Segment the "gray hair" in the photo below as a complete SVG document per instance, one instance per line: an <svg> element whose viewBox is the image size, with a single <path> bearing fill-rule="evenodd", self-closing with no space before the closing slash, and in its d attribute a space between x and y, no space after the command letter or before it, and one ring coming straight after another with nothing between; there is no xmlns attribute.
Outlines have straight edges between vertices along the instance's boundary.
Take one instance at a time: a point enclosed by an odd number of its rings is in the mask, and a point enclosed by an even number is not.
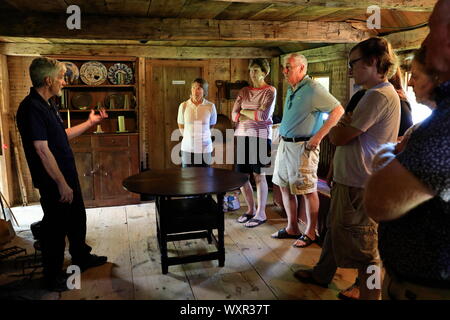
<svg viewBox="0 0 450 320"><path fill-rule="evenodd" d="M51 78L55 77L57 73L65 68L65 65L55 59L43 57L38 57L33 60L29 68L30 77L33 85L36 88L40 88L44 86L46 77L51 77Z"/></svg>
<svg viewBox="0 0 450 320"><path fill-rule="evenodd" d="M293 58L295 59L296 63L304 65L305 73L307 72L308 62L305 56L301 54L297 53L293 53L289 55L288 55L286 59L286 60L292 57Z"/></svg>

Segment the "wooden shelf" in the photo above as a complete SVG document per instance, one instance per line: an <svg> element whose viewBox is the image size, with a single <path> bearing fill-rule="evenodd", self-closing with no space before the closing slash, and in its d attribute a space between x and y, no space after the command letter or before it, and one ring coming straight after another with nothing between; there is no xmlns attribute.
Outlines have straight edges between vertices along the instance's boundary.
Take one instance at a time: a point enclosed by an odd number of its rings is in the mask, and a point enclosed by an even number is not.
<svg viewBox="0 0 450 320"><path fill-rule="evenodd" d="M80 85L67 85L62 88L90 88L88 89L96 88L134 88L135 86L135 84L123 85L115 85L111 84L107 85L108 84L100 85L88 85L84 84Z"/></svg>
<svg viewBox="0 0 450 320"><path fill-rule="evenodd" d="M105 109L106 112L133 112L137 111L137 108L132 108L134 109ZM88 109L84 110L76 110L70 109L70 112L89 112L94 109L91 108ZM66 112L69 110L65 109L60 109L59 112ZM93 110L95 111L99 111L96 109Z"/></svg>

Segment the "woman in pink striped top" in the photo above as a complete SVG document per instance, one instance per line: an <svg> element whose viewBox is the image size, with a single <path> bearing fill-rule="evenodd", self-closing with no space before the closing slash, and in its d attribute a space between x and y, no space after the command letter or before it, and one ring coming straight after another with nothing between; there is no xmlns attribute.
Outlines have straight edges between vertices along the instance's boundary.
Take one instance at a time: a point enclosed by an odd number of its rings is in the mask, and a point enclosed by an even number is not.
<svg viewBox="0 0 450 320"><path fill-rule="evenodd" d="M270 73L270 65L266 59L252 59L249 64L249 72L252 85L241 89L235 102L232 113L232 119L236 124L235 134L237 145L237 163L236 167L237 171L254 175L257 192L257 203L256 207L253 197L253 190L249 181L241 189L248 207L248 211L236 220L240 223L245 223L245 227L254 227L258 226L266 221L266 217L265 208L267 199L268 189L266 178L262 168L266 167L270 165L270 157L272 126L272 116L275 107L276 93L276 89L266 83L264 79Z"/></svg>

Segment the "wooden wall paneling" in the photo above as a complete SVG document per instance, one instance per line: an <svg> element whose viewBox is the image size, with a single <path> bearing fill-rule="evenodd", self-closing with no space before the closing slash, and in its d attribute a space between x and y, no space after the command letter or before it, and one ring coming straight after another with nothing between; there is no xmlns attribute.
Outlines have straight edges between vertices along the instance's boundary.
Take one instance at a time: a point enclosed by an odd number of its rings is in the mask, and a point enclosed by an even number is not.
<svg viewBox="0 0 450 320"><path fill-rule="evenodd" d="M18 148L21 167L29 202L34 202L39 201L40 196L38 190L34 188L25 155L20 141L20 136L15 123L15 115L19 105L24 98L29 94L29 90L32 85L29 75L29 67L34 57L29 57L15 56L17 57L8 56L7 59L9 78L10 96L10 108L9 112L11 117L10 128L15 133L18 138L19 142ZM20 196L19 182L17 174L17 168L15 165L15 160L12 160L13 170L13 186L14 194L12 202L14 204L21 204L22 200Z"/></svg>
<svg viewBox="0 0 450 320"><path fill-rule="evenodd" d="M246 81L250 83L248 68L249 59L230 59L230 80L231 82L242 81L242 80ZM233 107L235 100L236 99L230 99L226 101L228 102L227 107L228 107L227 114L230 118Z"/></svg>
<svg viewBox="0 0 450 320"><path fill-rule="evenodd" d="M333 61L331 68L331 92L341 103L345 107L349 99L349 81L347 59L342 59Z"/></svg>
<svg viewBox="0 0 450 320"><path fill-rule="evenodd" d="M249 77L248 64L250 60L248 59L230 59L230 69L231 75L230 73L231 81L233 82L241 80L249 81Z"/></svg>
<svg viewBox="0 0 450 320"><path fill-rule="evenodd" d="M219 101L218 91L215 82L216 80L229 81L230 79L230 59L211 59L209 65L209 77L210 81L208 99L209 100L215 103L217 110L217 114L223 114L229 117L231 116L228 112L228 103L225 97L221 96Z"/></svg>
<svg viewBox="0 0 450 320"><path fill-rule="evenodd" d="M146 168L147 165L146 160L146 155L148 152L148 139L149 135L147 122L146 121L148 112L146 89L146 69L145 58L141 57L137 59L138 68L136 77L138 82L136 89L137 90L136 95L138 99L138 110L137 119L139 126L139 130L140 134L139 139L139 150L140 154L139 159L142 164L142 168Z"/></svg>
<svg viewBox="0 0 450 320"><path fill-rule="evenodd" d="M270 78L271 85L273 85L277 90L277 94L276 103L275 107L274 114L281 117L282 116L283 104L283 93L284 77L282 71L281 59L278 57L271 59L271 71L269 76Z"/></svg>
<svg viewBox="0 0 450 320"><path fill-rule="evenodd" d="M218 114L222 114L231 119L231 110L229 106L229 101L224 97L223 90L221 95L219 98L219 93L217 87L215 83L216 80L226 81L230 81L230 70L231 68L230 63L230 59L210 59L209 62L209 77L210 81L209 94L209 100L215 103ZM222 163L226 158L226 154L225 145L215 142L214 147L214 156L218 158L218 159L223 158ZM214 164L213 167L220 168L229 169L229 166L222 164ZM216 125L216 129L221 129L219 125ZM223 136L224 141L226 136Z"/></svg>
<svg viewBox="0 0 450 320"><path fill-rule="evenodd" d="M0 54L0 148L2 148L0 154L0 190L9 204L12 204L13 196L13 190L12 186L13 176L12 167L11 163L12 159L11 154L12 150L11 148L9 128L11 119L9 111L10 106L9 91L9 80L6 56ZM7 148L3 148L4 144Z"/></svg>
<svg viewBox="0 0 450 320"><path fill-rule="evenodd" d="M327 61L312 63L308 65L308 72L310 75L319 74L329 74L330 78L330 91L333 96L340 101L344 108L348 100L348 85L349 81L348 74L347 60L343 59L338 59L340 60Z"/></svg>
<svg viewBox="0 0 450 320"><path fill-rule="evenodd" d="M144 119L148 126L148 153L149 169L160 169L164 168L164 155L162 152L158 152L158 146L164 145L164 136L160 134L162 133L164 128L163 118L163 111L161 107L163 104L163 96L155 92L158 88L152 85L151 83L163 81L164 78L163 73L163 67L154 65L151 60L146 60L146 78L150 80L146 84L146 92L148 92L151 99L146 107L148 111L146 120Z"/></svg>
<svg viewBox="0 0 450 320"><path fill-rule="evenodd" d="M162 105L164 113L163 117L165 125L164 128L164 136L165 138L163 151L165 156L165 168L170 167L177 167L171 160L171 153L174 147L181 142L181 138L177 141L171 141L172 133L178 128L177 119L179 106L181 102L186 100L190 97L186 91L189 84L185 77L180 75L185 70L181 70L177 67L164 66L164 71L164 105ZM186 83L184 85L178 84L173 84L172 81L180 81L185 79Z"/></svg>

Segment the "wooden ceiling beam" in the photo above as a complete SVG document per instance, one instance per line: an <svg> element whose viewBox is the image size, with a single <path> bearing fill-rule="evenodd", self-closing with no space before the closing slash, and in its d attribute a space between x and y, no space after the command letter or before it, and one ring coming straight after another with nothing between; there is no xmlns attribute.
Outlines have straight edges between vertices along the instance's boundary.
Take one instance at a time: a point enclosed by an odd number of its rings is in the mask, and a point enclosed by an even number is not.
<svg viewBox="0 0 450 320"><path fill-rule="evenodd" d="M427 36L429 32L429 27L424 27L416 29L402 32L390 34L384 37L389 40L393 48L400 51L415 49L419 48Z"/></svg>
<svg viewBox="0 0 450 320"><path fill-rule="evenodd" d="M366 8L372 5L376 5L383 9L396 9L404 11L432 11L433 8L437 1L438 0L383 0L379 1L367 0L361 0L357 1L353 0L336 0L332 1L318 0L212 0L219 2L238 2L242 3L283 4L288 5L311 6L333 7L340 8Z"/></svg>
<svg viewBox="0 0 450 320"><path fill-rule="evenodd" d="M231 47L175 47L155 46L133 45L104 45L82 44L57 44L35 43L0 43L0 54L7 55L33 56L44 55L79 55L102 56L135 56L153 58L182 59L236 58L240 59L261 58L269 58L278 56L282 53L278 49L272 48Z"/></svg>
<svg viewBox="0 0 450 320"><path fill-rule="evenodd" d="M416 29L392 34L391 34L384 37L390 42L394 50L398 52L415 49L419 48L430 30L426 27ZM329 61L341 59L347 59L349 51L356 44L337 44L333 45L299 51L302 54L308 59L308 63L312 63L325 61ZM285 54L281 56L282 60L290 54Z"/></svg>
<svg viewBox="0 0 450 320"><path fill-rule="evenodd" d="M1 12L0 17L1 22L0 29L0 36L54 38L68 38L126 40L240 40L288 41L340 43L355 43L371 35L364 30L359 30L344 22L296 21L283 22L279 21L192 19L177 19L171 18L163 19L139 17L106 17L81 15L81 30L70 30L66 28L67 14L58 15L34 13L30 15L17 16L18 14L7 13Z"/></svg>

